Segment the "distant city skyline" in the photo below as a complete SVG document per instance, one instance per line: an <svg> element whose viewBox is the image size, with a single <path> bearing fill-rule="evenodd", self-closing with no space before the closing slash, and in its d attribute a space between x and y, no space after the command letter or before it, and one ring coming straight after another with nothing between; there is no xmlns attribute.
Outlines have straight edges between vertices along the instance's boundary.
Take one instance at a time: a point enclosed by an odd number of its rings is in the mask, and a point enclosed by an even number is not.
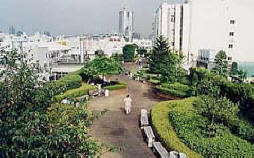
<svg viewBox="0 0 254 158"><path fill-rule="evenodd" d="M68 35L94 33L117 33L119 26L119 11L124 7L125 7L134 12L134 32L139 32L143 36L148 37L152 32L152 24L154 20L154 10L160 5L163 0L96 0L89 1L85 0L77 0L73 1L67 0L43 0L39 1L29 0L1 0L0 11L0 31L8 32L8 26L15 26L16 31L21 30L30 33L48 31L55 35L65 34Z"/></svg>

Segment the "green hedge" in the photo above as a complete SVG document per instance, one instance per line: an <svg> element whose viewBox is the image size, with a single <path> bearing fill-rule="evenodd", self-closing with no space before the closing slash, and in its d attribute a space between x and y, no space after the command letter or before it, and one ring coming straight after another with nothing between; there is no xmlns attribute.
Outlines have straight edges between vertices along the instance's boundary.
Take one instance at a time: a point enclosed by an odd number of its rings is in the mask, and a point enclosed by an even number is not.
<svg viewBox="0 0 254 158"><path fill-rule="evenodd" d="M247 141L231 133L229 128L220 124L216 124L216 136L210 138L208 134L207 129L211 123L207 118L198 114L197 113L193 106L193 101L195 101L195 98L191 98L183 100L172 102L168 102L169 106L168 105L169 111L169 119L173 126L179 138L190 148L206 157L209 155L212 157L241 157L252 158L254 155L254 145Z"/></svg>
<svg viewBox="0 0 254 158"><path fill-rule="evenodd" d="M65 90L67 90L77 88L81 86L82 82L82 77L78 75L73 75L69 74L67 75L61 79L57 81L53 82L53 83L56 87L57 88L65 88Z"/></svg>
<svg viewBox="0 0 254 158"><path fill-rule="evenodd" d="M82 96L89 93L87 92L92 89L94 89L97 87L93 86L83 83L82 86L76 89L73 89L69 90L64 93L60 95L55 96L54 99L55 102L59 102L66 98L71 99L72 99Z"/></svg>
<svg viewBox="0 0 254 158"><path fill-rule="evenodd" d="M186 153L189 158L201 158L202 156L188 148L177 136L172 126L170 120L169 122L168 116L170 111L170 107L176 105L174 104L178 102L176 101L172 101L170 102L163 102L156 104L154 108L152 110L152 124L156 132L163 141L167 146L169 149L180 152ZM184 103L192 102L193 99L188 99L190 100L181 101Z"/></svg>
<svg viewBox="0 0 254 158"><path fill-rule="evenodd" d="M213 81L214 84L220 87L221 92L221 96L225 96L232 101L236 103L240 102L240 108L244 115L249 117L251 119L250 120L254 121L254 87L252 84L246 83L233 83L220 76L217 75L203 68L194 68L190 69L190 81L193 87L194 86L199 85L202 80L208 80Z"/></svg>
<svg viewBox="0 0 254 158"><path fill-rule="evenodd" d="M156 86L156 89L160 92L167 95L171 95L171 96L183 98L192 96L194 93L194 91L189 86L178 83L173 83L175 84L164 84Z"/></svg>
<svg viewBox="0 0 254 158"><path fill-rule="evenodd" d="M159 84L160 82L160 80L154 79L150 79L147 81L153 84Z"/></svg>
<svg viewBox="0 0 254 158"><path fill-rule="evenodd" d="M127 88L127 84L123 82L118 82L118 84L110 86L103 87L105 88L103 89L110 90L116 90L123 89Z"/></svg>

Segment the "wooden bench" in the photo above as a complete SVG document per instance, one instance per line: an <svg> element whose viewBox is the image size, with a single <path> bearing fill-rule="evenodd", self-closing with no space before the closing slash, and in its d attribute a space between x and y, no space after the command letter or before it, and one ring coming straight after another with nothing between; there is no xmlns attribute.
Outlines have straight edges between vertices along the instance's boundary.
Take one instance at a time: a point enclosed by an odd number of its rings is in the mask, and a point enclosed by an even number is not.
<svg viewBox="0 0 254 158"><path fill-rule="evenodd" d="M179 158L187 158L187 155L183 153L179 153Z"/></svg>
<svg viewBox="0 0 254 158"><path fill-rule="evenodd" d="M152 129L151 126L147 126L143 128L144 130L145 137L148 144L148 147L152 147L152 143L154 142L155 137Z"/></svg>
<svg viewBox="0 0 254 158"><path fill-rule="evenodd" d="M153 145L153 152L159 153L157 154L161 157L159 158L169 158L169 154L167 150L164 148L160 142L154 142Z"/></svg>
<svg viewBox="0 0 254 158"><path fill-rule="evenodd" d="M169 154L169 158L178 158L179 154L179 153L175 151L171 151Z"/></svg>
<svg viewBox="0 0 254 158"><path fill-rule="evenodd" d="M147 110L146 109L142 109L141 111L140 122L141 129L145 128L144 127L149 125L148 117Z"/></svg>

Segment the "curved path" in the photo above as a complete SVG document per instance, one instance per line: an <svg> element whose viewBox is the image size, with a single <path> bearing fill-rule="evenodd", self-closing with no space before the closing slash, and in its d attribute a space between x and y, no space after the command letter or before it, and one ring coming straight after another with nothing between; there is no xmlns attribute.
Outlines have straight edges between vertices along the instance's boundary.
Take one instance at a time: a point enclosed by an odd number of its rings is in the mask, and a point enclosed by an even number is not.
<svg viewBox="0 0 254 158"><path fill-rule="evenodd" d="M141 83L137 81L132 80L126 76L117 76L118 79L124 81L128 83L128 90L124 91L118 91L120 93L112 95L108 97L101 97L91 100L88 104L89 109L94 110L98 110L108 109L109 111L99 119L95 121L93 126L92 126L90 134L94 137L107 144L111 144L119 149L115 152L111 152L106 153L101 157L110 158L153 158L155 157L150 148L148 148L146 143L144 142L141 131L139 127L139 118L140 110L143 108L150 110L154 104L160 101L152 96L151 88L149 85ZM125 115L123 109L123 100L127 93L131 95L133 102L132 111L130 115Z"/></svg>

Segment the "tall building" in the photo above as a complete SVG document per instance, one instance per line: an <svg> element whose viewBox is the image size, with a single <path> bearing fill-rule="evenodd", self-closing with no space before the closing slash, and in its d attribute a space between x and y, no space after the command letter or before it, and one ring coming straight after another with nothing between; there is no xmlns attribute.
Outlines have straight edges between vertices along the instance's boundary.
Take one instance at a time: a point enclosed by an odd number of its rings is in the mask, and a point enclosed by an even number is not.
<svg viewBox="0 0 254 158"><path fill-rule="evenodd" d="M124 9L119 12L119 34L124 36L128 38L130 42L131 40L132 42L133 30L133 14L135 14L131 11L129 11L125 8L122 8Z"/></svg>
<svg viewBox="0 0 254 158"><path fill-rule="evenodd" d="M168 3L164 3L156 10L154 26L154 34L156 38L161 35L168 38L171 48L182 52L189 60L193 57L197 57L199 52L203 50L211 50L215 51L224 50L229 57L233 57L233 60L240 61L254 61L253 52L253 48L251 42L254 35L254 21L248 18L250 15L254 15L254 0L168 0ZM252 56L252 59L249 57Z"/></svg>
<svg viewBox="0 0 254 158"><path fill-rule="evenodd" d="M9 29L9 34L11 35L15 35L16 33L14 26L10 26Z"/></svg>

